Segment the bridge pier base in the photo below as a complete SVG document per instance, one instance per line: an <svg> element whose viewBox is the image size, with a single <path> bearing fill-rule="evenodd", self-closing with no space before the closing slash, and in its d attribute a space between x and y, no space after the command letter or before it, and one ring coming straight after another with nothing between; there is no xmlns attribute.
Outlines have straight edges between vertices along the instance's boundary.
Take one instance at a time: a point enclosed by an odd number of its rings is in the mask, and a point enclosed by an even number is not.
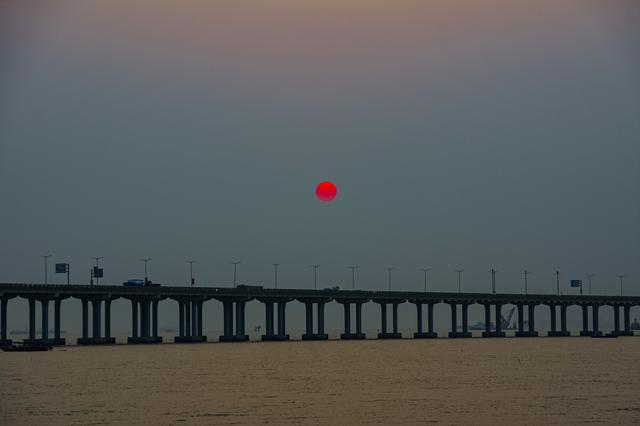
<svg viewBox="0 0 640 426"><path fill-rule="evenodd" d="M115 344L115 338L110 336L110 313L111 299L82 299L82 310L83 336L77 339L77 345L96 345ZM88 318L89 300L91 300L92 318L92 337L89 336ZM104 300L105 321L104 328L105 332L103 337L101 332L102 328L101 322L102 314L102 303Z"/></svg>
<svg viewBox="0 0 640 426"><path fill-rule="evenodd" d="M373 300L380 305L381 309L381 332L378 333L378 339L402 339L402 334L398 330L398 302L396 301L386 302L388 301L379 301ZM392 304L392 332L387 332L387 304Z"/></svg>
<svg viewBox="0 0 640 426"><path fill-rule="evenodd" d="M127 338L127 344L147 344L162 343L162 337L157 335L157 303L158 299L154 298L144 298L132 298L132 309L133 335ZM139 319L139 325L138 322L138 311L140 312ZM140 333L138 335L138 325Z"/></svg>
<svg viewBox="0 0 640 426"><path fill-rule="evenodd" d="M262 341L286 341L290 340L290 336L286 332L286 320L285 316L286 310L286 305L290 300L285 301L273 299L259 299L265 306L265 328L266 333L260 337ZM276 334L274 320L275 319L274 306L278 307L277 308L278 329Z"/></svg>
<svg viewBox="0 0 640 426"><path fill-rule="evenodd" d="M179 335L174 337L174 343L201 343L207 341L207 336L203 335L202 330L202 313L204 300L184 299L176 299L179 306Z"/></svg>
<svg viewBox="0 0 640 426"><path fill-rule="evenodd" d="M328 340L328 334L324 330L324 307L327 300L320 300L322 301L305 299L301 300L305 305L306 333L301 336L302 340ZM317 333L313 333L313 306L314 302L317 306Z"/></svg>
<svg viewBox="0 0 640 426"><path fill-rule="evenodd" d="M362 340L366 339L366 335L362 331L362 304L367 301L357 301L336 299L337 302L343 304L344 310L344 332L339 336L343 340ZM356 325L355 332L351 332L351 305L353 302L355 305L356 320L355 327Z"/></svg>
<svg viewBox="0 0 640 426"><path fill-rule="evenodd" d="M224 334L218 337L220 342L244 342L249 341L249 337L245 332L245 305L248 300L243 298L244 299L223 299L223 330ZM234 304L235 306L235 334L234 331Z"/></svg>
<svg viewBox="0 0 640 426"><path fill-rule="evenodd" d="M464 324L464 320L468 318L467 311L468 313L468 304L464 303L461 303L463 316L463 323L462 331L458 331L457 320L457 302L448 302L444 302L450 304L451 310L451 330L448 334L448 338L471 338L472 336L471 332L468 331L468 324L466 325Z"/></svg>

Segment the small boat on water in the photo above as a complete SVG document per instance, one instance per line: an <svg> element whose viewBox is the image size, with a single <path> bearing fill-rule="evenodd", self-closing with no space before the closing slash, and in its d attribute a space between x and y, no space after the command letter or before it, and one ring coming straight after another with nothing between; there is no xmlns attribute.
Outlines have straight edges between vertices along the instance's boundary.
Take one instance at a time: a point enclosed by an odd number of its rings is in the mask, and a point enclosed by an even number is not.
<svg viewBox="0 0 640 426"><path fill-rule="evenodd" d="M27 343L23 342L15 342L9 345L4 345L0 347L3 351L8 352L20 352L43 351L48 351L52 350L52 346L41 342L31 342Z"/></svg>

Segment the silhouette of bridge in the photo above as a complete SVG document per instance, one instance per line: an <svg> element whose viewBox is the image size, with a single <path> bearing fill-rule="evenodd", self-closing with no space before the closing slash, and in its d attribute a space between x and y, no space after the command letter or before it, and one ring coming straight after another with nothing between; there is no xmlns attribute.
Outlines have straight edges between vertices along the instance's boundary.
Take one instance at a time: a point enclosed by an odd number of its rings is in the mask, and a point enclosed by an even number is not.
<svg viewBox="0 0 640 426"><path fill-rule="evenodd" d="M223 304L223 334L219 338L220 342L246 341L250 338L245 332L245 305L253 299L265 305L265 333L261 339L267 341L284 341L290 338L286 331L286 305L297 300L305 305L306 332L302 335L302 340L328 340L324 327L324 308L327 303L334 301L344 306L344 330L340 339L366 339L362 329L362 305L371 302L380 305L380 339L392 339L403 338L398 329L398 305L408 302L416 306L416 331L413 338L435 338L433 310L436 304L449 304L451 309L449 338L469 338L468 307L473 304L483 304L485 312L485 330L482 337L505 337L501 313L502 305L513 304L518 309L516 337L538 337L535 327L536 306L544 305L549 308L551 328L547 336L571 336L567 326L567 308L574 305L582 308L582 325L581 336L612 337L633 335L630 325L630 308L640 304L640 296L602 296L518 294L337 290L273 289L249 286L232 288L224 287L47 285L39 284L0 283L0 339L2 344L11 343L7 338L7 312L9 300L20 296L28 301L29 337L26 341L42 341L54 345L63 345L67 342L60 335L60 318L63 301L68 298L80 299L82 307L82 337L77 339L78 344L105 344L116 343L111 334L111 302L122 297L131 301L132 323L128 343L161 343L163 338L158 335L158 304L167 298L179 304L179 332L174 342L203 342L208 340L203 334L203 304L212 299ZM604 335L599 326L599 307L612 306L614 315L614 330ZM54 337L49 337L49 305L54 301ZM41 336L36 336L36 304L41 304ZM388 305L391 305L391 328L388 327ZM89 330L89 304L92 312L91 336ZM423 322L423 305L427 305L427 319ZM352 304L355 310L355 325L351 321ZM277 310L277 330L274 322ZM619 319L622 309L622 327ZM556 318L559 310L559 326Z"/></svg>

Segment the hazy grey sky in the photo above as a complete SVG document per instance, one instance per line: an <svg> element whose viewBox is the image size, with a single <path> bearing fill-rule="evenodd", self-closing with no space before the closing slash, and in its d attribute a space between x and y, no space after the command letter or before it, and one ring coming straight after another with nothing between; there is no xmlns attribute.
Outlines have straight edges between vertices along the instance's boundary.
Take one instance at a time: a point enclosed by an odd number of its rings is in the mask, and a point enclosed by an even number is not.
<svg viewBox="0 0 640 426"><path fill-rule="evenodd" d="M394 287L408 290L422 288L421 267L431 267L432 290L453 290L456 286L455 268L464 268L464 290L488 291L491 267L498 269L498 291L521 291L523 267L533 271L529 284L534 291L554 292L554 269L561 269L563 282L594 272L596 292L618 292L616 273L627 273L627 292L638 294L640 243L640 107L639 8L634 0L604 2L571 0L515 1L355 1L300 2L291 0L158 2L154 1L54 2L7 1L0 6L0 281L39 282L43 280L41 253L71 264L73 282L88 282L91 256L103 256L107 283L143 276L141 257L152 257L150 278L165 284L187 284L187 258L200 258L194 269L199 283L230 285L233 260L240 259L239 280L244 283L272 285L272 262L279 261L282 287L312 287L312 263L320 263L320 286L350 286L349 264L359 264L358 286L370 289L386 288L385 266L395 266ZM338 187L338 199L322 205L312 194L316 183L331 179ZM51 268L51 282L64 282Z"/></svg>

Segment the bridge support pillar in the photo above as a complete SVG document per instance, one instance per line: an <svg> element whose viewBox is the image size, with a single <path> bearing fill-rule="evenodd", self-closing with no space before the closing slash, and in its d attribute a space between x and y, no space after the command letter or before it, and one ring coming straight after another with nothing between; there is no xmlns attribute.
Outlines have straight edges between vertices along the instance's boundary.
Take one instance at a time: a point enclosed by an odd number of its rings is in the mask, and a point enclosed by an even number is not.
<svg viewBox="0 0 640 426"><path fill-rule="evenodd" d="M1 298L0 301L0 345L11 345L13 341L7 338L7 318L8 298Z"/></svg>
<svg viewBox="0 0 640 426"><path fill-rule="evenodd" d="M387 302L375 302L380 304L381 310L381 332L377 334L379 339L399 339L403 337L398 331L398 302L390 302L392 305L392 332L389 333L387 327Z"/></svg>
<svg viewBox="0 0 640 426"><path fill-rule="evenodd" d="M498 303L494 304L495 318L495 330L492 330L491 323L491 303L484 303L485 311L485 330L482 334L482 337L505 337L505 334L502 330L502 319L501 312L502 304Z"/></svg>
<svg viewBox="0 0 640 426"><path fill-rule="evenodd" d="M589 322L588 309L588 305L584 304L582 306L581 304L582 314L582 331L580 332L580 336L591 336L592 334L589 330Z"/></svg>
<svg viewBox="0 0 640 426"><path fill-rule="evenodd" d="M630 312L631 306L629 305L623 305L623 321L624 331L620 331L620 335L627 336L633 336L634 334L630 326Z"/></svg>
<svg viewBox="0 0 640 426"><path fill-rule="evenodd" d="M36 303L35 299L31 298L28 299L29 307L29 340L35 340L36 338L36 323L35 325L36 317Z"/></svg>
<svg viewBox="0 0 640 426"><path fill-rule="evenodd" d="M435 336L431 333L432 329L431 319L432 313L432 309L428 309L433 305L429 304L428 307L427 319L428 325L428 332L423 332L423 307L421 302L414 302L416 306L417 320L417 331L413 335L414 339L431 338L437 337L437 335Z"/></svg>
<svg viewBox="0 0 640 426"><path fill-rule="evenodd" d="M223 304L223 310L224 334L218 338L220 342L241 342L248 341L249 337L245 332L245 306L248 299L234 299L222 300ZM234 304L235 306L235 335L234 332Z"/></svg>
<svg viewBox="0 0 640 426"><path fill-rule="evenodd" d="M115 343L115 339L111 335L111 299L106 299L104 302L104 337L107 343Z"/></svg>
<svg viewBox="0 0 640 426"><path fill-rule="evenodd" d="M344 333L341 334L340 338L343 340L361 340L367 337L362 333L361 324L361 312L362 302L355 302L356 323L355 332L354 334L351 330L351 305L352 303L348 301L338 300L339 303L343 304L344 312Z"/></svg>
<svg viewBox="0 0 640 426"><path fill-rule="evenodd" d="M42 321L41 328L42 342L47 342L49 337L49 300L47 299L40 300L41 304L41 323Z"/></svg>
<svg viewBox="0 0 640 426"><path fill-rule="evenodd" d="M299 300L305 304L306 318L306 332L302 336L302 340L328 340L328 334L325 333L324 328L324 307L327 300L301 299ZM317 309L317 333L314 333L313 320L313 306L315 302Z"/></svg>
<svg viewBox="0 0 640 426"><path fill-rule="evenodd" d="M206 342L208 336L204 336L202 330L202 318L203 300L180 299L175 299L178 304L179 312L179 323L178 336L174 336L174 343L195 343Z"/></svg>
<svg viewBox="0 0 640 426"><path fill-rule="evenodd" d="M160 300L153 297L142 297L138 298L132 298L132 310L133 336L127 338L127 343L132 344L141 344L162 343L162 337L156 335L157 319L157 308L153 303ZM138 334L138 325L140 332ZM138 305L139 307L139 316L138 313Z"/></svg>
<svg viewBox="0 0 640 426"><path fill-rule="evenodd" d="M539 333L535 331L535 304L528 304L528 318L527 322L528 326L528 330L525 330L524 311L524 304L518 304L518 330L515 334L516 337L537 337Z"/></svg>
<svg viewBox="0 0 640 426"><path fill-rule="evenodd" d="M448 333L448 338L471 338L471 332L458 331L457 314L457 302L445 302L450 304L451 310L451 329L452 331ZM462 309L464 310L464 306Z"/></svg>
<svg viewBox="0 0 640 426"><path fill-rule="evenodd" d="M592 304L592 322L593 326L591 337L600 337L604 334L600 331L599 326L599 311L600 305L596 304Z"/></svg>
<svg viewBox="0 0 640 426"><path fill-rule="evenodd" d="M77 339L77 345L92 345L115 344L115 339L110 336L111 332L110 325L111 320L110 316L111 300L109 299L82 299L82 303L83 333L82 337ZM89 316L88 312L89 308L89 300L91 301L91 308L92 312L91 319L91 333L92 337L89 337ZM104 322L104 338L102 335L102 303L104 300Z"/></svg>

